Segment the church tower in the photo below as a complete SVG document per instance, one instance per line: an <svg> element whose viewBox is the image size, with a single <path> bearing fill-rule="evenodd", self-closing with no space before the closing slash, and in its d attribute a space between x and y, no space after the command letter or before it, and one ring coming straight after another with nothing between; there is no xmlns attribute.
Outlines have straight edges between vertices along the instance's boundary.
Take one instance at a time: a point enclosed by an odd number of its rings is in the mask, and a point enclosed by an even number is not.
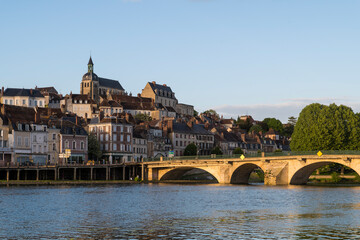
<svg viewBox="0 0 360 240"><path fill-rule="evenodd" d="M83 75L82 80L80 87L80 93L84 95L88 95L89 97L97 102L99 101L99 80L98 76L94 73L94 65L91 56L90 57L88 64L88 72Z"/></svg>

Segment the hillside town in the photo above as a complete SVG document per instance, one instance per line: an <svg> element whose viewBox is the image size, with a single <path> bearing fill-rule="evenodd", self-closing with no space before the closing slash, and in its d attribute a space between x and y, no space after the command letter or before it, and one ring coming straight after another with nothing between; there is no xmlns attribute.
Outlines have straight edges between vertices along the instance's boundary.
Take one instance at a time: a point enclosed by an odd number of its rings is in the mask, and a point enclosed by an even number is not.
<svg viewBox="0 0 360 240"><path fill-rule="evenodd" d="M135 96L125 90L119 81L100 77L94 73L94 64L90 56L87 72L83 75L80 85L80 94L69 93L64 96L53 87L35 87L31 89L7 88L2 87L0 97L0 165L13 164L43 164L86 163L94 160L106 163L139 162L146 158L158 159L162 157L178 157L186 155L185 150L188 145L192 144L196 145L196 156L216 154L231 155L238 153L237 148L243 154L257 154L261 152L290 151L289 137L272 128L258 131L253 130L262 123L247 115L241 116L237 119L226 119L212 111L208 111L198 114L190 104L181 103L170 86L153 81L146 83L141 92Z"/></svg>

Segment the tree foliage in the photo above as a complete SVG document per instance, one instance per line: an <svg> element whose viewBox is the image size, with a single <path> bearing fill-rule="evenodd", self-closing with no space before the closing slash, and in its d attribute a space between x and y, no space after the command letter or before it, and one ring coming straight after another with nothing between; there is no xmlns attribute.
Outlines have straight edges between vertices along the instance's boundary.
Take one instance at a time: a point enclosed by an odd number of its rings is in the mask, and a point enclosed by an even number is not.
<svg viewBox="0 0 360 240"><path fill-rule="evenodd" d="M263 123L266 123L269 129L271 128L281 133L283 132L283 125L281 121L277 119L273 118L265 118L263 121Z"/></svg>
<svg viewBox="0 0 360 240"><path fill-rule="evenodd" d="M218 113L214 110L213 109L209 109L209 110L204 111L203 114L207 114L212 116L219 117Z"/></svg>
<svg viewBox="0 0 360 240"><path fill-rule="evenodd" d="M251 122L252 121L248 118L245 120L238 119L238 122L237 123L240 129L243 129L247 131L248 132L253 125Z"/></svg>
<svg viewBox="0 0 360 240"><path fill-rule="evenodd" d="M233 150L233 154L244 154L243 150L239 147L237 148L236 148Z"/></svg>
<svg viewBox="0 0 360 240"><path fill-rule="evenodd" d="M220 147L218 146L216 146L211 152L211 154L222 155L223 153Z"/></svg>
<svg viewBox="0 0 360 240"><path fill-rule="evenodd" d="M197 155L197 146L193 143L189 143L191 144L187 145L184 151L184 156L193 156Z"/></svg>
<svg viewBox="0 0 360 240"><path fill-rule="evenodd" d="M198 111L194 110L194 115L192 116L197 117L199 115Z"/></svg>
<svg viewBox="0 0 360 240"><path fill-rule="evenodd" d="M95 135L94 134L90 134L88 137L88 151L89 159L92 160L99 160L102 156L102 151L100 149L100 144Z"/></svg>
<svg viewBox="0 0 360 240"><path fill-rule="evenodd" d="M140 114L136 114L135 117L135 119L141 121L145 122L146 121L151 121L152 119L152 117L146 114L138 113Z"/></svg>
<svg viewBox="0 0 360 240"><path fill-rule="evenodd" d="M250 133L255 132L256 133L263 132L264 131L262 127L259 125L253 125L249 130Z"/></svg>
<svg viewBox="0 0 360 240"><path fill-rule="evenodd" d="M293 151L325 150L360 150L360 123L358 115L353 112L351 108L343 105L337 106L335 103L328 106L316 103L307 106L302 110L300 114L292 135L292 140L290 146Z"/></svg>

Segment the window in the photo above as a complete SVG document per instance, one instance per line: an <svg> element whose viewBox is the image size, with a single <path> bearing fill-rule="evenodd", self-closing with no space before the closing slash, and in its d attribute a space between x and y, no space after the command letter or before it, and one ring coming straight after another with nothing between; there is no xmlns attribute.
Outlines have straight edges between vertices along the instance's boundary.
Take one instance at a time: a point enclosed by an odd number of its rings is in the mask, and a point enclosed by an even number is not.
<svg viewBox="0 0 360 240"><path fill-rule="evenodd" d="M33 126L33 130L36 131L36 126Z"/></svg>
<svg viewBox="0 0 360 240"><path fill-rule="evenodd" d="M12 106L13 102L10 98L10 106L11 104Z"/></svg>
<svg viewBox="0 0 360 240"><path fill-rule="evenodd" d="M128 127L128 131L130 134L131 131L131 127Z"/></svg>
<svg viewBox="0 0 360 240"><path fill-rule="evenodd" d="M56 133L52 134L52 139L55 140L56 140L56 134L54 134Z"/></svg>
<svg viewBox="0 0 360 240"><path fill-rule="evenodd" d="M25 138L25 146L28 147L29 147L29 138Z"/></svg>
<svg viewBox="0 0 360 240"><path fill-rule="evenodd" d="M113 141L116 141L117 137L117 135L115 134L113 134Z"/></svg>
<svg viewBox="0 0 360 240"><path fill-rule="evenodd" d="M113 144L113 150L116 151L117 149L117 145L115 144Z"/></svg>
<svg viewBox="0 0 360 240"><path fill-rule="evenodd" d="M100 134L100 141L103 141L103 134Z"/></svg>
<svg viewBox="0 0 360 240"><path fill-rule="evenodd" d="M123 126L120 127L120 132L123 132Z"/></svg>
<svg viewBox="0 0 360 240"><path fill-rule="evenodd" d="M68 150L69 146L69 143L66 139L65 144L65 148L67 148Z"/></svg>
<svg viewBox="0 0 360 240"><path fill-rule="evenodd" d="M35 135L33 135L33 142L37 142L37 136Z"/></svg>
<svg viewBox="0 0 360 240"><path fill-rule="evenodd" d="M16 100L16 105L18 105L18 100Z"/></svg>
<svg viewBox="0 0 360 240"><path fill-rule="evenodd" d="M76 142L74 140L72 143L72 149L76 149Z"/></svg>
<svg viewBox="0 0 360 240"><path fill-rule="evenodd" d="M56 145L57 144L53 143L52 148L53 151L56 151Z"/></svg>
<svg viewBox="0 0 360 240"><path fill-rule="evenodd" d="M35 106L37 106L37 100L35 100L34 103Z"/></svg>
<svg viewBox="0 0 360 240"><path fill-rule="evenodd" d="M124 141L123 138L123 134L121 134L120 137L120 141Z"/></svg>
<svg viewBox="0 0 360 240"><path fill-rule="evenodd" d="M127 135L127 142L130 142L130 135Z"/></svg>
<svg viewBox="0 0 360 240"><path fill-rule="evenodd" d="M8 100L6 98L5 100L5 104L8 104Z"/></svg>
<svg viewBox="0 0 360 240"><path fill-rule="evenodd" d="M108 144L105 144L105 151L108 151Z"/></svg>
<svg viewBox="0 0 360 240"><path fill-rule="evenodd" d="M116 132L116 126L113 126L113 132Z"/></svg>
<svg viewBox="0 0 360 240"><path fill-rule="evenodd" d="M105 136L105 140L108 141L109 141L109 134L106 134Z"/></svg>
<svg viewBox="0 0 360 240"><path fill-rule="evenodd" d="M83 149L84 151L84 143L85 142L81 141L81 147L80 145L82 151Z"/></svg>
<svg viewBox="0 0 360 240"><path fill-rule="evenodd" d="M17 145L20 146L21 146L21 138L22 137L18 136L17 141Z"/></svg>
<svg viewBox="0 0 360 240"><path fill-rule="evenodd" d="M39 105L42 106L42 101L39 101Z"/></svg>

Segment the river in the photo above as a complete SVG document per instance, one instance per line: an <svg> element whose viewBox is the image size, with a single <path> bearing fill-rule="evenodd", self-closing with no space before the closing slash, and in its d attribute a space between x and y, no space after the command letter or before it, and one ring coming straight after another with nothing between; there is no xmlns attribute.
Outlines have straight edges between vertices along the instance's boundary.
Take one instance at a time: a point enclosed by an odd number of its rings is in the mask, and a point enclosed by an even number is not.
<svg viewBox="0 0 360 240"><path fill-rule="evenodd" d="M16 186L0 188L0 238L23 239L91 238L96 239L110 238L125 239L284 239L317 238L335 239L360 238L360 187L269 186L257 185L181 184L120 184L116 185L44 186Z"/></svg>

